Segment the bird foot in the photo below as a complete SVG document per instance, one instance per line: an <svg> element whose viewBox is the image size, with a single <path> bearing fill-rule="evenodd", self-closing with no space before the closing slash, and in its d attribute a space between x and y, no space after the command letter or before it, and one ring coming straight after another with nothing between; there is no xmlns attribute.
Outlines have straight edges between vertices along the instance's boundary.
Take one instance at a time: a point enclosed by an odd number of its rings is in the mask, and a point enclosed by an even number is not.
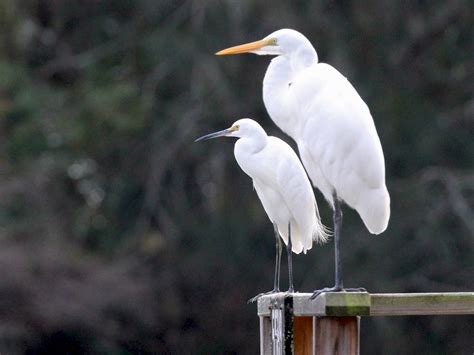
<svg viewBox="0 0 474 355"><path fill-rule="evenodd" d="M335 286L331 288L327 287L325 287L325 288L313 291L313 295L309 298L312 300L313 300L318 296L323 293L330 292L342 292L344 289L341 287L337 287Z"/></svg>
<svg viewBox="0 0 474 355"><path fill-rule="evenodd" d="M263 296L272 294L279 293L280 291L279 289L275 289L269 292L261 293L253 297L246 302L248 303L252 303L256 302L259 298Z"/></svg>
<svg viewBox="0 0 474 355"><path fill-rule="evenodd" d="M285 293L285 297L292 296L290 295L296 292L294 289L294 288L292 288L288 289Z"/></svg>
<svg viewBox="0 0 474 355"><path fill-rule="evenodd" d="M319 290L315 290L310 298L312 300L313 300L321 294L323 293L330 292L367 292L365 288L347 288L339 287L333 286L335 287L329 288L327 287Z"/></svg>

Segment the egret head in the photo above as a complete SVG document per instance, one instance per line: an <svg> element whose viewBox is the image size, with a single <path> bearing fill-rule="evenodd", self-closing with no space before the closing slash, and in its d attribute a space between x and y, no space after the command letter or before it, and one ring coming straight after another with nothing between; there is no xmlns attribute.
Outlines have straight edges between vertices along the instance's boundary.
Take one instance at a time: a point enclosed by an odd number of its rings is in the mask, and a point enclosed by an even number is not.
<svg viewBox="0 0 474 355"><path fill-rule="evenodd" d="M195 142L221 137L234 137L239 138L252 136L256 134L266 134L262 127L255 121L251 119L247 118L243 118L233 123L229 128L216 132L205 135L196 139Z"/></svg>
<svg viewBox="0 0 474 355"><path fill-rule="evenodd" d="M252 53L260 55L290 55L299 51L312 51L315 55L315 51L308 39L304 35L297 31L290 29L281 29L272 33L261 40L240 45L228 48L217 52L216 55L227 55L245 53Z"/></svg>

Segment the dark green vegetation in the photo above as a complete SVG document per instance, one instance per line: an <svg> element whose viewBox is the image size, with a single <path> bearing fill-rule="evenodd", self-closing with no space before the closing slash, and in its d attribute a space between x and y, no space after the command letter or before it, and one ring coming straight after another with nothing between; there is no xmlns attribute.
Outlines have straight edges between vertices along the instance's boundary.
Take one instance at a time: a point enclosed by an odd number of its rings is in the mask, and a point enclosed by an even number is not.
<svg viewBox="0 0 474 355"><path fill-rule="evenodd" d="M236 118L255 117L271 134L285 137L268 118L261 99L261 83L270 58L247 55L219 58L212 53L228 46L260 38L281 27L300 29L313 42L322 61L331 63L348 77L371 108L385 152L388 187L393 201L390 228L380 237L370 236L355 213L346 208L342 242L346 287L365 286L370 292L418 292L473 291L474 200L473 1L260 1L194 1L112 0L102 1L2 0L0 6L0 353L105 353L109 354L156 353L244 354L258 352L258 325L255 305L246 305L246 299L272 287L274 242L272 228L248 180L233 159L231 139L194 144L195 137L229 126ZM362 353L370 354L467 354L472 352L473 317L414 317L363 319L362 328ZM333 285L333 245L315 246L308 255L295 258L295 286L302 292ZM324 223L331 226L331 213L318 192L317 196Z"/></svg>

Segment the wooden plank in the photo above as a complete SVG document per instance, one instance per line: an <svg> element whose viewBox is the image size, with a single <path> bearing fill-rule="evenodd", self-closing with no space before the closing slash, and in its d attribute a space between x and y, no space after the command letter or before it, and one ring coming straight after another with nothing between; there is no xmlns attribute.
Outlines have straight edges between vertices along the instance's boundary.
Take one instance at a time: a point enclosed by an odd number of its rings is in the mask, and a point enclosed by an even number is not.
<svg viewBox="0 0 474 355"><path fill-rule="evenodd" d="M292 293L294 313L295 316L351 316L358 315L383 316L416 315L451 315L474 314L474 292L434 293L401 293L375 294L342 292L343 293L326 293L321 295L314 300L310 300L311 293ZM270 316L270 303L276 299L281 300L288 296L285 292L261 297L258 301L258 315L263 316Z"/></svg>
<svg viewBox="0 0 474 355"><path fill-rule="evenodd" d="M312 354L359 354L359 328L360 316L445 315L474 315L474 292L448 293L373 294L363 293L339 292L341 293L325 293L312 300L310 293L301 294L297 293L293 294L281 293L263 296L258 301L258 313L260 317L261 354L289 354L293 351L298 354L310 354L308 348L313 348ZM313 318L313 326L308 325ZM312 337L308 335L312 328ZM308 342L308 338L312 338L312 343Z"/></svg>
<svg viewBox="0 0 474 355"><path fill-rule="evenodd" d="M313 317L294 317L293 329L294 335L293 334L294 342L294 355L313 355Z"/></svg>
<svg viewBox="0 0 474 355"><path fill-rule="evenodd" d="M263 355L272 355L272 325L270 317L265 317L261 316L260 319L260 354Z"/></svg>
<svg viewBox="0 0 474 355"><path fill-rule="evenodd" d="M370 316L392 316L415 315L451 315L474 314L474 292L465 292L461 293L404 293L382 294L371 294L371 301Z"/></svg>
<svg viewBox="0 0 474 355"><path fill-rule="evenodd" d="M271 313L271 333L272 355L283 355L284 347L284 313L284 309L283 298L273 300L270 307Z"/></svg>
<svg viewBox="0 0 474 355"><path fill-rule="evenodd" d="M312 301L307 295L309 294L302 294L298 297L294 297L294 314L297 316L307 316L311 315L322 316L346 316L369 315L370 309L370 295L365 292L335 292L331 293L323 293Z"/></svg>
<svg viewBox="0 0 474 355"><path fill-rule="evenodd" d="M280 293L263 296L258 299L258 316L270 316L270 310L272 302L289 297L293 297L293 312L295 316L345 316L370 315L370 305L371 299L369 293L353 292L333 292L322 294L312 301L310 298L312 293L294 293L290 295L286 293Z"/></svg>
<svg viewBox="0 0 474 355"><path fill-rule="evenodd" d="M285 297L286 293L281 292L279 293L272 294L268 295L265 295L259 298L258 297L257 306L257 310L258 316L271 316L271 310L276 300L280 300Z"/></svg>
<svg viewBox="0 0 474 355"><path fill-rule="evenodd" d="M360 317L316 317L315 332L315 346L314 355L331 355L335 354L354 355L359 355L360 351L359 341L360 337Z"/></svg>

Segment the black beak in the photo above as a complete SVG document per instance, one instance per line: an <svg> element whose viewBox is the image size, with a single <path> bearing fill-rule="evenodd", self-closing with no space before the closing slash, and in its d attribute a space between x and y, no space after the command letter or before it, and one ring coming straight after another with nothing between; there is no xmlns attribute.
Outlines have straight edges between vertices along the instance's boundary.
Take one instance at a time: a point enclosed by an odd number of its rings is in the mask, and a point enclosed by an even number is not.
<svg viewBox="0 0 474 355"><path fill-rule="evenodd" d="M231 133L232 131L229 129L225 129L223 130L205 135L196 139L195 142L201 141L203 140L207 140L220 137L225 136Z"/></svg>

